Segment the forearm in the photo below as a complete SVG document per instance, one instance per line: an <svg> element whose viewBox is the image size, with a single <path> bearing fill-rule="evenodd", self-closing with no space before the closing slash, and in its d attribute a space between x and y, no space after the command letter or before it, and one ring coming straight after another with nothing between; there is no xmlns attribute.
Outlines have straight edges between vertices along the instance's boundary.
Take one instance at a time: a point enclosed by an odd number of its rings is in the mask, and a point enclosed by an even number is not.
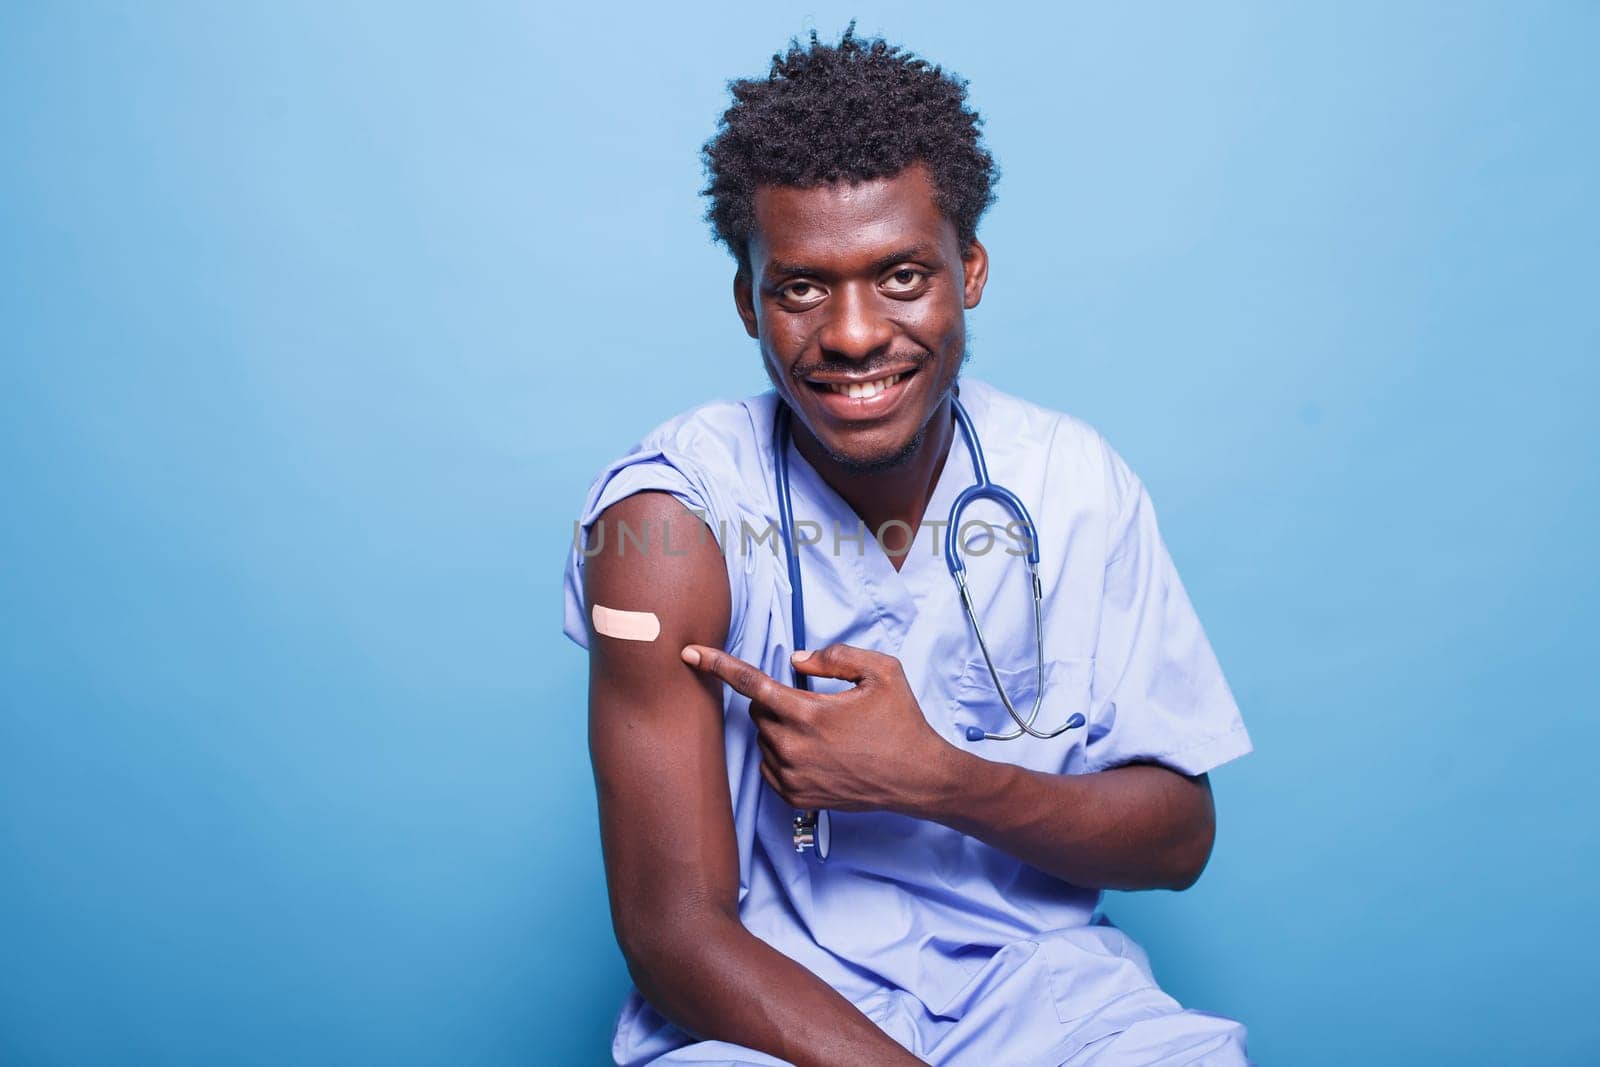
<svg viewBox="0 0 1600 1067"><path fill-rule="evenodd" d="M1214 811L1208 785L1203 778L1189 778L1161 766L1134 765L1083 775L1047 774L984 759L952 747L939 776L943 785L921 801L915 815L942 823L983 841L1065 881L1084 887L1132 890L1158 888L1183 889L1195 883L1209 856L1214 834Z"/></svg>
<svg viewBox="0 0 1600 1067"><path fill-rule="evenodd" d="M668 935L651 938L627 951L630 971L645 998L672 1023L700 1038L721 1040L762 1051L798 1065L916 1064L921 1063L848 1001L807 969L748 932L736 917L719 915L694 919Z"/></svg>

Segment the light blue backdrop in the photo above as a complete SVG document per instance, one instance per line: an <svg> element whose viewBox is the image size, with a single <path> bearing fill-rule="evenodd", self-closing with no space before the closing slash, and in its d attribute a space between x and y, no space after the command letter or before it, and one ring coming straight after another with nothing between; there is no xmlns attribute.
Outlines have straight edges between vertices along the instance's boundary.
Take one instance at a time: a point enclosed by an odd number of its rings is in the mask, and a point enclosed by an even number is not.
<svg viewBox="0 0 1600 1067"><path fill-rule="evenodd" d="M559 635L561 562L588 479L652 425L695 403L764 387L728 297L730 266L700 223L698 149L724 104L724 80L758 71L793 32L836 33L851 15L967 75L1005 175L983 233L994 262L988 297L973 317L975 374L1098 425L1152 486L1168 540L1243 707L1258 752L1215 774L1221 832L1210 870L1190 893L1112 896L1108 910L1148 946L1162 981L1186 1003L1242 1017L1266 1065L1592 1063L1600 1038L1594 995L1597 464L1600 7L1568 4L1042 6L589 5L554 16L533 5L7 4L0 14L0 1057L6 1063L599 1063L626 977L609 931L585 743L585 659Z"/></svg>

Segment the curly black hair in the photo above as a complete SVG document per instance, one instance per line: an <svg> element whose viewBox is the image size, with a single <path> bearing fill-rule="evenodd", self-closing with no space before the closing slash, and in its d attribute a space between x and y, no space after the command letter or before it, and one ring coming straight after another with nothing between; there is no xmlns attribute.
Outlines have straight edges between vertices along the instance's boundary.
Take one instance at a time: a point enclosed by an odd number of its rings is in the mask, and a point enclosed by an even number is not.
<svg viewBox="0 0 1600 1067"><path fill-rule="evenodd" d="M971 246L980 217L993 201L997 167L980 140L981 116L965 106L967 82L881 39L857 39L852 20L836 46L820 43L814 29L807 48L792 39L787 53L774 54L767 77L736 80L728 86L735 102L723 115L716 134L702 147L708 182L703 194L711 200L706 216L716 235L746 270L755 190L762 185L805 187L841 180L860 181L891 176L914 162L923 162L931 172L939 208L957 228L963 253Z"/></svg>

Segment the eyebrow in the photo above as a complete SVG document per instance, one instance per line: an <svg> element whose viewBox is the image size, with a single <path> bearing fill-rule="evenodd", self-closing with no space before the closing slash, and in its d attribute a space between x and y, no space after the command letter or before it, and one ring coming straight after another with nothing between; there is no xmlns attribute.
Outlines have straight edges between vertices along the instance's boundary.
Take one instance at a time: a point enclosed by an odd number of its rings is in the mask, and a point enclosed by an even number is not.
<svg viewBox="0 0 1600 1067"><path fill-rule="evenodd" d="M898 263L908 260L938 260L934 247L924 244L917 244L898 249L875 260L869 267L870 273L877 274ZM824 276L831 272L819 267L802 263L794 263L777 260L770 260L763 275L769 280L800 275L811 276Z"/></svg>

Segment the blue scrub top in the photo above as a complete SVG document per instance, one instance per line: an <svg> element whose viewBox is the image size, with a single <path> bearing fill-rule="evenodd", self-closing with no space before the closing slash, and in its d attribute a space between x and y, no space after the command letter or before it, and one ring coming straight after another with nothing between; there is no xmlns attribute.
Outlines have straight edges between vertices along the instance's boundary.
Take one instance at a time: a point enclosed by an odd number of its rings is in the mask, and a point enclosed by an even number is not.
<svg viewBox="0 0 1600 1067"><path fill-rule="evenodd" d="M791 492L800 548L809 647L842 642L897 656L930 724L952 743L988 758L1051 773L1089 773L1136 761L1158 762L1187 775L1200 774L1252 750L1240 713L1159 534L1150 497L1126 464L1092 427L963 375L958 392L973 421L993 480L1019 494L1039 529L1046 691L1038 722L1048 730L1079 710L1088 724L1051 740L967 741L969 725L997 732L1011 728L943 557L943 532L953 498L974 481L970 451L958 432L910 551L899 571L856 515L790 444ZM1158 989L1140 947L1098 913L1099 890L1069 886L981 842L938 824L889 813L832 813L832 851L826 864L793 851L790 806L765 785L746 697L725 689L725 750L740 865L739 911L746 928L832 985L914 1052L936 1063L1244 1063L1242 1026L1217 1016L1183 1009ZM771 393L704 405L664 423L594 479L579 519L590 552L605 551L588 527L611 503L642 490L665 491L704 516L723 550L732 597L728 651L792 685L790 591L777 528L772 442L777 396ZM1019 711L1032 707L1036 684L1031 588L1005 510L980 500L962 514L970 587L1001 678ZM689 1038L657 1014L634 990L618 1019L613 1050L617 1063L778 1063L764 1054ZM566 563L564 632L587 648L582 552L575 543ZM819 692L845 688L846 681L813 679Z"/></svg>

